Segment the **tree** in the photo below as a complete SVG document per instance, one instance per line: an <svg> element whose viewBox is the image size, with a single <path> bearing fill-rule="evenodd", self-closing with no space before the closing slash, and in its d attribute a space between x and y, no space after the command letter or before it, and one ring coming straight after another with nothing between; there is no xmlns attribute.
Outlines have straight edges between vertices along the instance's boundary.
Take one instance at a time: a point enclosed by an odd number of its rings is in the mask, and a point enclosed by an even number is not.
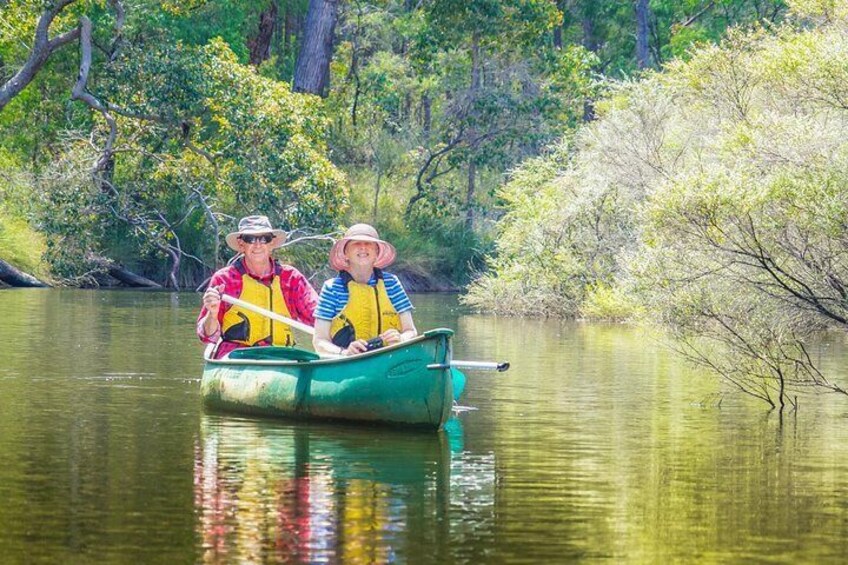
<svg viewBox="0 0 848 565"><path fill-rule="evenodd" d="M746 26L758 22L779 23L786 12L786 2L782 0L726 0L719 2L708 0L635 0L631 2L595 2L591 0L577 0L558 4L565 17L561 32L563 39L577 41L597 55L600 61L598 68L606 75L617 78L651 65L659 67L675 57L685 57L689 49L701 43L718 41L729 27L736 25Z"/></svg>
<svg viewBox="0 0 848 565"><path fill-rule="evenodd" d="M466 299L474 305L506 312L554 313L574 317L616 308L604 300L624 302L633 318L664 330L672 346L693 362L711 369L731 387L780 409L795 404L795 395L811 390L848 394L845 385L830 380L810 350L825 331L848 329L848 158L844 135L848 77L842 54L846 46L842 19L834 18L812 30L808 21L771 30L732 31L720 46L706 46L693 52L689 60L669 63L663 72L619 85L599 107L600 117L548 157L531 161L517 171L501 196L508 207L490 272L475 283Z"/></svg>
<svg viewBox="0 0 848 565"><path fill-rule="evenodd" d="M277 28L277 23L279 11L277 0L272 0L267 9L262 11L259 16L259 24L255 35L248 40L248 46L250 51L249 60L250 64L258 66L263 62L269 59L271 55L271 47L272 39Z"/></svg>
<svg viewBox="0 0 848 565"><path fill-rule="evenodd" d="M331 231L346 203L345 180L325 157L324 131L326 124L317 101L293 94L286 85L262 77L239 64L233 51L220 40L201 47L175 41L166 27L144 27L150 12L124 14L121 4L112 3L112 16L105 15L97 6L84 6L91 11L79 17L75 33L80 45L77 79L70 89L71 98L85 104L72 107L73 126L58 135L39 181L43 190L33 191L30 212L42 230L51 236L47 254L57 274L70 282L92 283L91 273L113 266L113 258L176 287L198 283L220 262L220 226L234 217L261 210L288 229L309 232ZM40 84L67 66L41 67ZM113 23L111 38L96 26L104 21ZM22 117L11 115L7 127ZM123 34L125 22L133 34ZM28 105L30 93L22 97Z"/></svg>
<svg viewBox="0 0 848 565"><path fill-rule="evenodd" d="M467 230L472 229L478 188L478 176L482 168L492 166L502 171L522 157L537 151L545 138L551 139L556 127L547 112L556 113L562 100L550 88L555 82L546 80L545 74L537 75L528 56L532 50L542 48L540 44L561 18L555 6L548 2L517 0L510 2L437 0L427 7L426 20L416 47L418 61L432 60L435 51L461 45L460 58L450 71L444 72L444 85L447 99L439 134L428 146L416 180L416 193L410 200L406 210L409 217L417 204L437 193L436 179L461 169L465 174L462 205ZM546 62L550 72L558 64L580 66L584 61L576 51L549 51L550 57ZM568 78L580 77L579 70ZM577 83L576 90L585 85Z"/></svg>
<svg viewBox="0 0 848 565"><path fill-rule="evenodd" d="M636 52L637 68L644 69L648 67L650 63L649 56L649 31L650 9L648 0L636 0L635 6L636 26Z"/></svg>
<svg viewBox="0 0 848 565"><path fill-rule="evenodd" d="M302 92L325 96L328 85L329 69L333 51L334 32L338 16L338 0L310 0L307 16L303 42L298 57L293 83L293 91Z"/></svg>

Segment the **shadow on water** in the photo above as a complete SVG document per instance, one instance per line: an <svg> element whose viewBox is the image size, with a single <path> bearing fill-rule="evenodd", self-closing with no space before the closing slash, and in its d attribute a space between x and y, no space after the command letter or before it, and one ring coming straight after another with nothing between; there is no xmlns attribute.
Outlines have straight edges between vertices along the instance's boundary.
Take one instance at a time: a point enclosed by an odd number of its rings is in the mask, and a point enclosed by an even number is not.
<svg viewBox="0 0 848 565"><path fill-rule="evenodd" d="M204 561L248 562L285 560L289 562L381 562L412 559L424 546L439 551L448 548L451 443L461 442L461 423L452 424L450 433L417 433L317 424L289 423L203 414L194 465L195 503Z"/></svg>

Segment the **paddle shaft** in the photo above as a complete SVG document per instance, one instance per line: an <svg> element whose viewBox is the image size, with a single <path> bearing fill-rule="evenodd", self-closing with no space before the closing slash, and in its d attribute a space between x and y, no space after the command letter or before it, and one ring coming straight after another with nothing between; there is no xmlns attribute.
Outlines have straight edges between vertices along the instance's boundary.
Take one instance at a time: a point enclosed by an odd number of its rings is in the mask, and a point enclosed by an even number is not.
<svg viewBox="0 0 848 565"><path fill-rule="evenodd" d="M287 324L294 328L310 335L314 335L314 328L308 325L289 318L229 295L222 295L221 300L230 304L235 305L262 315L279 322Z"/></svg>
<svg viewBox="0 0 848 565"><path fill-rule="evenodd" d="M287 324L294 328L313 336L315 332L313 327L281 315L229 295L222 295L221 299L223 301L257 313L279 322ZM500 372L506 371L509 367L509 363L505 362L489 362L467 361L454 360L449 363L451 367L462 369L492 370Z"/></svg>
<svg viewBox="0 0 848 565"><path fill-rule="evenodd" d="M510 364L507 362L489 362L471 361L453 360L449 363L451 367L461 369L492 370L500 372L503 372L509 369Z"/></svg>

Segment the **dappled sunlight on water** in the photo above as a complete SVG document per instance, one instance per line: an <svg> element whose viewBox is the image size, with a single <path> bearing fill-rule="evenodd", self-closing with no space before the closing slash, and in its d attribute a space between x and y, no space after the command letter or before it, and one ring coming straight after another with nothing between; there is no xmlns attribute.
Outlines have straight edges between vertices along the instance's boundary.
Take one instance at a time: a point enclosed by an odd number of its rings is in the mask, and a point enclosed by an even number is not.
<svg viewBox="0 0 848 565"><path fill-rule="evenodd" d="M642 331L624 326L468 315L451 295L415 295L418 329L442 326L456 328L455 358L512 363L508 373L469 372L461 413L439 434L249 418L204 412L198 394L202 347L193 337L197 294L66 291L0 291L0 341L4 344L0 374L0 552L10 562L83 562L532 563L609 560L620 562L844 561L848 552L848 399L837 395L803 396L799 412L777 413L740 394L730 394L710 376L688 368ZM812 350L836 381L848 382L845 336L831 335Z"/></svg>

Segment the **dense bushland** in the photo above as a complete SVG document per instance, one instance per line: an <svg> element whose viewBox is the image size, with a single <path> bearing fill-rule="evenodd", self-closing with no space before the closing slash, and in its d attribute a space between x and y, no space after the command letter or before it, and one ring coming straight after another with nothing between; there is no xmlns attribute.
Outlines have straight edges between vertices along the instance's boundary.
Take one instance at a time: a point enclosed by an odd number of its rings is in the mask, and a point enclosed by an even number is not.
<svg viewBox="0 0 848 565"><path fill-rule="evenodd" d="M502 312L610 318L628 317L656 324L673 336L675 347L694 361L711 368L736 387L773 405L794 403L794 394L807 388L845 392L818 369L808 347L828 329L845 330L848 322L848 151L845 133L848 126L848 44L844 3L798 7L798 19L774 29L735 30L721 45L700 48L660 72L620 85L598 108L600 118L546 156L520 167L502 193L508 212L500 224L497 251L490 259L491 271L474 283L466 299L478 307Z"/></svg>
<svg viewBox="0 0 848 565"><path fill-rule="evenodd" d="M319 269L331 234L352 221L372 221L401 248L399 270L438 286L454 286L484 267L481 259L492 247L494 225L500 214L497 192L507 172L591 118L607 76L619 77L642 69L660 67L698 41L716 41L733 22L778 21L785 11L781 0L611 2L530 0L457 0L338 2L319 0L169 1L151 0L22 0L0 3L0 125L3 201L0 224L22 223L42 241L24 251L0 239L0 256L69 284L97 284L107 262L117 262L170 286L194 286L226 257L219 238L241 214L262 211L298 236L318 236L286 250L306 270ZM320 31L333 34L332 44L312 41ZM306 17L312 7L322 18Z"/></svg>

